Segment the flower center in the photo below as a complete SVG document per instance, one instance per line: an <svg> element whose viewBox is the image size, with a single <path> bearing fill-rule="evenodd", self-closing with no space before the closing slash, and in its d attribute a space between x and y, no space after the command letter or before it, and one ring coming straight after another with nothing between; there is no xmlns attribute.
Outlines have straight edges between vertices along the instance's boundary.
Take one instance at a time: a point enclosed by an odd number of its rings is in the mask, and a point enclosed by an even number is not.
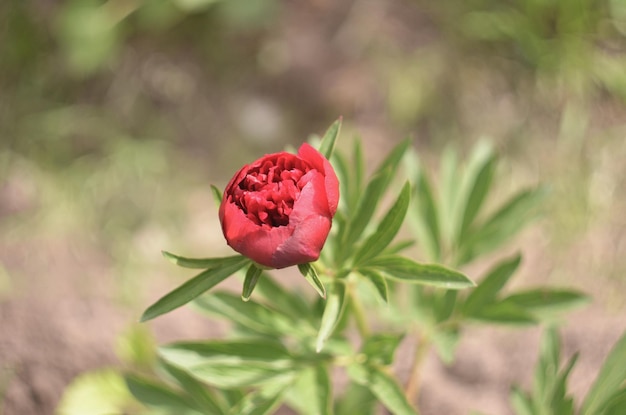
<svg viewBox="0 0 626 415"><path fill-rule="evenodd" d="M289 222L289 216L293 209L293 206L306 182L300 179L311 169L306 163L294 156L282 153L266 158L261 165L252 167L244 178L234 190L233 202L239 206L251 221L259 225L267 225L271 227L286 226Z"/></svg>

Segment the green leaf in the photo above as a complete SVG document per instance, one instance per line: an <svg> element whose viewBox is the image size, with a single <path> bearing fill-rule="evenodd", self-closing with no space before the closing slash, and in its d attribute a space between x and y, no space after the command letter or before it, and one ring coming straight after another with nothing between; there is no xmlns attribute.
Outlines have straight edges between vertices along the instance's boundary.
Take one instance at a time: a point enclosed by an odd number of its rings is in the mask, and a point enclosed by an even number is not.
<svg viewBox="0 0 626 415"><path fill-rule="evenodd" d="M388 304L388 285L386 279L378 272L372 269L360 269L359 272L362 276L370 281L374 286L379 295L384 302Z"/></svg>
<svg viewBox="0 0 626 415"><path fill-rule="evenodd" d="M363 269L373 268L381 272L388 277L395 280L411 283L428 285L452 289L460 289L474 286L474 283L466 276L460 272L451 270L440 265L432 264L421 264L407 258L393 255L395 256L382 256L369 261Z"/></svg>
<svg viewBox="0 0 626 415"><path fill-rule="evenodd" d="M448 319L452 314L456 305L457 297L458 292L454 290L446 290L442 293L435 293L434 296L435 301L434 304L434 314L437 322L442 322Z"/></svg>
<svg viewBox="0 0 626 415"><path fill-rule="evenodd" d="M194 411L194 413L201 413L201 408L197 407L183 392L176 391L164 385L140 376L131 374L125 376L126 383L129 390L137 400L148 406L159 408L164 408L171 411L175 411L178 413L190 411Z"/></svg>
<svg viewBox="0 0 626 415"><path fill-rule="evenodd" d="M517 415L535 415L532 401L523 391L516 387L513 387L510 396L511 404L516 414Z"/></svg>
<svg viewBox="0 0 626 415"><path fill-rule="evenodd" d="M416 188L415 187L416 195L416 208L414 217L416 217L414 223L421 245L427 249L429 257L434 260L439 260L441 253L440 235L439 224L439 216L436 203L431 189L430 181L423 167L419 172Z"/></svg>
<svg viewBox="0 0 626 415"><path fill-rule="evenodd" d="M456 352L460 339L460 334L458 329L439 329L441 330L436 330L433 336L433 342L436 348L438 355L445 364L450 365L454 362Z"/></svg>
<svg viewBox="0 0 626 415"><path fill-rule="evenodd" d="M55 413L58 415L82 415L86 414L95 415L106 415L122 413L127 408L136 403L125 384L123 376L115 369L108 368L80 374L66 387Z"/></svg>
<svg viewBox="0 0 626 415"><path fill-rule="evenodd" d="M348 226L347 234L343 235L342 242L343 249L350 247L356 242L369 223L378 204L382 196L386 190L402 158L410 144L410 140L405 140L394 148L374 173L370 181L361 196L353 215L351 211L351 220Z"/></svg>
<svg viewBox="0 0 626 415"><path fill-rule="evenodd" d="M590 301L590 297L577 291L561 289L541 288L537 288L513 294L503 299L502 302L511 303L532 313L540 318L555 313L559 313L579 307L586 304Z"/></svg>
<svg viewBox="0 0 626 415"><path fill-rule="evenodd" d="M354 178L352 182L352 187L355 199L356 200L362 191L365 174L365 163L361 141L360 139L355 139L354 141L352 159L352 163L351 167L354 174Z"/></svg>
<svg viewBox="0 0 626 415"><path fill-rule="evenodd" d="M418 415L417 411L407 399L400 386L393 377L378 367L353 364L348 367L348 375L353 381L358 383L367 387L389 411L395 415Z"/></svg>
<svg viewBox="0 0 626 415"><path fill-rule="evenodd" d="M176 255L166 251L162 251L163 256L175 264L184 268L201 269L205 269L228 266L230 264L239 262L243 257L240 255L236 255L227 257L209 258L189 258Z"/></svg>
<svg viewBox="0 0 626 415"><path fill-rule="evenodd" d="M294 335L309 336L315 333L313 326L307 323L307 321L297 314L285 314L273 309L266 305L252 301L248 302L242 302L240 298L228 292L215 292L200 298L195 301L195 305L202 311L214 316L215 315L220 316L234 323L259 333L273 336Z"/></svg>
<svg viewBox="0 0 626 415"><path fill-rule="evenodd" d="M482 307L495 301L497 295L506 284L510 278L517 269L521 261L521 256L518 254L502 261L489 271L487 275L469 295L463 305L463 313L467 315L472 315L479 311Z"/></svg>
<svg viewBox="0 0 626 415"><path fill-rule="evenodd" d="M375 415L375 411L377 403L376 397L371 392L368 388L359 384L351 381L346 390L341 398L337 400L335 411L335 415Z"/></svg>
<svg viewBox="0 0 626 415"><path fill-rule="evenodd" d="M342 243L343 249L354 244L365 229L369 223L379 202L389 183L392 170L384 170L373 177L366 187L363 194L360 199L355 211L348 225L347 232L344 236Z"/></svg>
<svg viewBox="0 0 626 415"><path fill-rule="evenodd" d="M462 262L466 262L478 256L492 251L500 247L509 240L531 220L536 216L537 208L547 193L546 189L542 187L523 190L514 195L489 217L473 233L469 234L464 242L462 257Z"/></svg>
<svg viewBox="0 0 626 415"><path fill-rule="evenodd" d="M326 291L324 286L320 280L318 276L317 272L313 266L309 262L304 264L299 264L298 268L300 272L305 278L309 283L317 292L322 298L326 298Z"/></svg>
<svg viewBox="0 0 626 415"><path fill-rule="evenodd" d="M264 273L257 283L256 292L261 295L271 303L271 308L278 310L285 315L294 317L302 321L312 321L312 313L305 300L294 291L287 291L282 286L275 282L269 274Z"/></svg>
<svg viewBox="0 0 626 415"><path fill-rule="evenodd" d="M248 340L228 341L191 342L177 343L159 348L159 354L165 361L186 371L202 381L220 388L234 388L252 386L280 378L293 372L294 368L293 358L281 343L267 339L246 339Z"/></svg>
<svg viewBox="0 0 626 415"><path fill-rule="evenodd" d="M560 341L556 327L552 327L544 333L541 341L539 361L536 368L535 373L533 387L533 394L539 405L546 406L551 404L553 392L557 381L557 377L560 360Z"/></svg>
<svg viewBox="0 0 626 415"><path fill-rule="evenodd" d="M465 177L469 179L465 185L466 195L466 200L464 206L460 232L460 240L463 241L470 226L473 222L481 208L491 186L493 176L497 162L497 158L492 154L489 145L484 148L479 146L476 150L475 158L469 164Z"/></svg>
<svg viewBox="0 0 626 415"><path fill-rule="evenodd" d="M622 389L616 393L608 399L604 410L603 415L622 415L626 413L626 389Z"/></svg>
<svg viewBox="0 0 626 415"><path fill-rule="evenodd" d="M536 319L529 313L525 310L514 304L506 302L496 302L483 307L471 316L474 319L495 323L508 324L533 324L537 323Z"/></svg>
<svg viewBox="0 0 626 415"><path fill-rule="evenodd" d="M248 259L242 256L238 256L237 261L230 261L225 265L215 268L210 268L189 280L174 290L162 297L145 311L141 318L142 322L147 321L177 308L186 304L225 279L249 263Z"/></svg>
<svg viewBox="0 0 626 415"><path fill-rule="evenodd" d="M354 260L355 264L359 264L365 259L370 259L375 257L379 254L389 245L396 235L402 224L408 208L410 199L411 188L408 182L404 186L398 198L381 221L376 231L368 238L357 252Z"/></svg>
<svg viewBox="0 0 626 415"><path fill-rule="evenodd" d="M279 407L283 400L285 392L293 382L295 374L288 374L263 385L259 389L248 394L231 410L230 415L268 415L273 413Z"/></svg>
<svg viewBox="0 0 626 415"><path fill-rule="evenodd" d="M603 365L595 381L585 399L583 404L581 414L588 415L596 414L605 405L606 405L623 384L626 379L626 333L624 333L614 346L605 360Z"/></svg>
<svg viewBox="0 0 626 415"><path fill-rule="evenodd" d="M375 364L390 365L393 361L394 355L397 348L404 336L403 334L390 334L378 333L366 338L361 348L361 353L365 354L368 357L368 361Z"/></svg>
<svg viewBox="0 0 626 415"><path fill-rule="evenodd" d="M215 185L211 185L212 194L216 203L218 208L221 206L223 195L222 191L219 190Z"/></svg>
<svg viewBox="0 0 626 415"><path fill-rule="evenodd" d="M298 413L305 415L332 415L333 411L332 403L333 399L331 382L327 368L323 365L317 365L301 370L292 390L288 395L290 398L288 402L293 406L298 409Z"/></svg>
<svg viewBox="0 0 626 415"><path fill-rule="evenodd" d="M334 282L330 289L322 317L319 331L316 342L316 351L319 353L323 348L325 342L329 339L342 316L347 302L347 296L344 284L340 282Z"/></svg>
<svg viewBox="0 0 626 415"><path fill-rule="evenodd" d="M459 195L460 180L459 179L460 175L458 171L458 156L456 151L452 146L448 146L444 151L441 162L441 181L440 192L441 196L440 211L440 220L442 236L449 243L452 241L457 224L460 220L459 214L457 215Z"/></svg>
<svg viewBox="0 0 626 415"><path fill-rule="evenodd" d="M251 295L263 271L262 269L253 264L251 264L246 273L243 286L242 297L241 295L243 301L249 301Z"/></svg>
<svg viewBox="0 0 626 415"><path fill-rule="evenodd" d="M341 117L333 123L326 132L324 136L320 145L319 152L323 155L328 159L332 156L334 148L335 148L336 140L339 134L342 122L342 117Z"/></svg>
<svg viewBox="0 0 626 415"><path fill-rule="evenodd" d="M161 361L161 365L165 370L178 384L185 391L189 394L191 398L202 413L205 413L219 415L226 415L227 411L208 388L202 383L185 371L164 361Z"/></svg>

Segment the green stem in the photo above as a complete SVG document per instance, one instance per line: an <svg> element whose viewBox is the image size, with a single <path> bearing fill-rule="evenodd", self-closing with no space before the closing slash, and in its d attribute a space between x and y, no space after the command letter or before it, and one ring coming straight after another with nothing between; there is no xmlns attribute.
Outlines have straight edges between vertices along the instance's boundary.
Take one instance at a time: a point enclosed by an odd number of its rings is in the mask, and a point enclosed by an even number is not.
<svg viewBox="0 0 626 415"><path fill-rule="evenodd" d="M409 402L413 402L416 406L419 395L419 391L421 383L421 371L422 365L431 348L431 340L427 337L422 335L418 332L415 337L416 339L416 347L410 371L410 375L405 387L405 396Z"/></svg>
<svg viewBox="0 0 626 415"><path fill-rule="evenodd" d="M351 288L350 293L350 303L355 319L358 331L362 338L368 338L371 334L369 326L362 304L355 294Z"/></svg>

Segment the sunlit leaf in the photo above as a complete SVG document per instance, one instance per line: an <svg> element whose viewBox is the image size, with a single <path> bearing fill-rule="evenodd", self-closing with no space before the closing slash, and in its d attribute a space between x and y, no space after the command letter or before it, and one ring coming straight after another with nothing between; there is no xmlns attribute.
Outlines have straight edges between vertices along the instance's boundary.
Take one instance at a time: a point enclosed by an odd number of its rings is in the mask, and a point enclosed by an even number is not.
<svg viewBox="0 0 626 415"><path fill-rule="evenodd" d="M326 298L326 290L323 284L320 280L316 270L309 262L304 264L299 264L298 268L300 272L305 278L309 283L317 292L322 298Z"/></svg>
<svg viewBox="0 0 626 415"><path fill-rule="evenodd" d="M373 268L381 272L386 276L392 279L410 283L430 285L451 289L460 289L474 286L474 283L465 275L457 271L451 270L440 265L432 264L421 264L407 258L399 256L381 256L367 262L362 268L364 269Z"/></svg>
<svg viewBox="0 0 626 415"><path fill-rule="evenodd" d="M302 415L332 415L332 407L333 395L331 382L327 368L322 365L317 365L301 370L293 388L289 394L290 399L289 401L298 411Z"/></svg>
<svg viewBox="0 0 626 415"><path fill-rule="evenodd" d="M536 415L534 411L532 401L523 391L516 387L513 387L511 391L511 405L515 411L516 415Z"/></svg>
<svg viewBox="0 0 626 415"><path fill-rule="evenodd" d="M316 342L316 351L319 353L323 348L325 343L332 334L335 328L339 322L343 314L346 304L346 292L344 284L340 282L335 282L331 287L326 302Z"/></svg>
<svg viewBox="0 0 626 415"><path fill-rule="evenodd" d="M404 186L398 198L380 222L375 232L368 238L357 252L354 258L355 264L359 264L365 259L370 259L377 256L389 245L396 235L400 228L403 222L409 205L411 189L408 181Z"/></svg>
<svg viewBox="0 0 626 415"><path fill-rule="evenodd" d="M306 301L295 291L289 291L279 284L274 281L270 274L264 273L257 283L256 292L271 302L271 307L279 311L284 315L290 316L301 321L312 321L312 313Z"/></svg>
<svg viewBox="0 0 626 415"><path fill-rule="evenodd" d="M417 229L421 244L428 250L429 257L434 260L439 260L441 253L439 221L440 220L436 202L435 201L429 179L426 172L423 167L419 172L417 183L415 187L416 196L414 197L416 208L414 216L416 217L415 225Z"/></svg>
<svg viewBox="0 0 626 415"><path fill-rule="evenodd" d="M165 361L186 371L195 377L209 384L222 388L233 388L257 385L292 373L294 369L294 362L292 357L280 342L263 339L248 339L250 340L191 342L177 343L159 348L159 354Z"/></svg>
<svg viewBox="0 0 626 415"><path fill-rule="evenodd" d="M336 140L339 134L342 122L342 118L341 117L333 123L326 132L324 136L320 145L319 151L323 155L328 159L332 156L334 148L335 148Z"/></svg>
<svg viewBox="0 0 626 415"><path fill-rule="evenodd" d="M592 415L597 413L602 407L608 403L613 396L620 388L626 380L626 333L624 333L614 346L605 360L603 365L597 377L585 399L583 404L581 413L584 415Z"/></svg>
<svg viewBox="0 0 626 415"><path fill-rule="evenodd" d="M123 376L117 371L113 369L102 369L92 372L87 372L79 375L67 386L55 413L58 415L82 415L86 414L101 415L115 414L120 413L135 402L126 385Z"/></svg>
<svg viewBox="0 0 626 415"><path fill-rule="evenodd" d="M476 288L471 291L464 304L462 310L467 315L471 315L477 312L482 307L493 302L500 291L502 289L519 266L522 257L518 254L511 258L506 259L502 261L489 271L486 277L480 282Z"/></svg>
<svg viewBox="0 0 626 415"><path fill-rule="evenodd" d="M237 296L227 292L216 292L203 296L197 299L194 304L202 311L208 313L212 316L220 316L233 322L256 332L274 336L290 334L299 335L311 335L315 332L313 326L307 324L307 320L302 319L300 315L288 314L284 314L265 305L252 301L248 302L244 302Z"/></svg>
<svg viewBox="0 0 626 415"><path fill-rule="evenodd" d="M464 190L468 193L465 194L466 199L463 208L462 218L460 233L460 240L463 240L468 229L473 222L480 210L491 186L492 180L496 165L497 159L491 152L490 148L478 146L476 150L476 154L467 169L464 176L467 180Z"/></svg>
<svg viewBox="0 0 626 415"><path fill-rule="evenodd" d="M249 263L247 258L240 256L237 260L216 268L211 268L201 273L197 276L189 280L174 290L162 297L155 303L146 310L142 316L141 321L146 321L173 310L189 302L216 285Z"/></svg>
<svg viewBox="0 0 626 415"><path fill-rule="evenodd" d="M380 368L375 366L369 366L356 364L352 364L348 369L347 373L352 380L367 387L389 411L395 415L414 415L418 414L417 410L413 407L406 397L400 386L394 378Z"/></svg>

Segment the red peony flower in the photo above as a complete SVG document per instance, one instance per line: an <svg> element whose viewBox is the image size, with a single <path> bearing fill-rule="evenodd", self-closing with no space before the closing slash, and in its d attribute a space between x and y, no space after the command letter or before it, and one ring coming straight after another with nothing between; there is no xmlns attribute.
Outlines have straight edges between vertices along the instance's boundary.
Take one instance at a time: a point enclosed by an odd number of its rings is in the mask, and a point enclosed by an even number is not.
<svg viewBox="0 0 626 415"><path fill-rule="evenodd" d="M236 251L262 265L273 268L281 268L317 260L331 228L331 221L337 209L339 197L339 183L333 168L327 159L310 145L305 143L299 149L297 155L284 152L267 155L244 167L232 178L225 189L219 212L223 233L228 244Z"/></svg>

